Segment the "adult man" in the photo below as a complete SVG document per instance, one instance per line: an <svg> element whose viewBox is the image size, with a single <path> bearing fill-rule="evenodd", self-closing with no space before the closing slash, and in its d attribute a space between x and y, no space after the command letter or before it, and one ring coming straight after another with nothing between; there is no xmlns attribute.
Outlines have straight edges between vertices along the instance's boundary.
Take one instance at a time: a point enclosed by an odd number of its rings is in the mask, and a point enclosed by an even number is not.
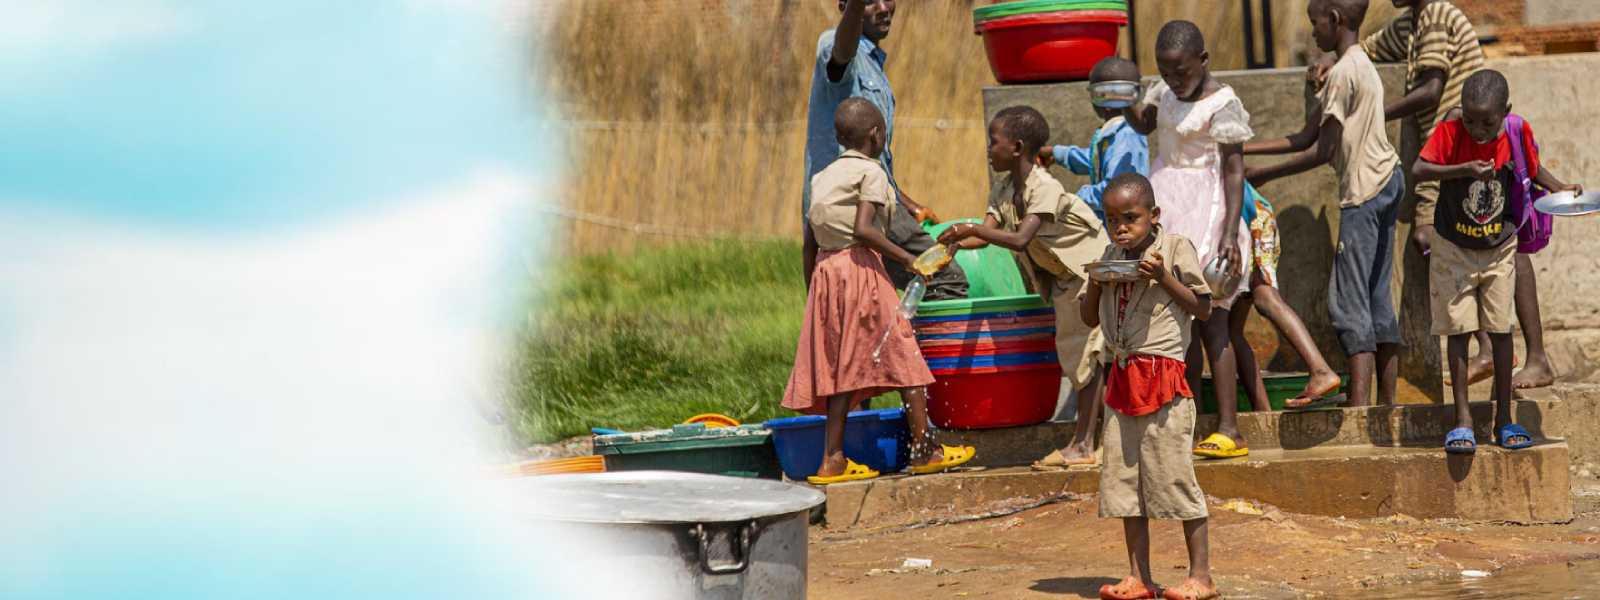
<svg viewBox="0 0 1600 600"><path fill-rule="evenodd" d="M887 124L887 143L880 158L898 197L888 234L889 241L917 256L935 244L934 240L919 225L924 219L936 218L931 211L908 198L894 179L892 147L895 102L884 68L887 55L879 44L890 32L897 0L843 0L839 3L842 14L838 27L819 36L810 95L805 162L806 174L802 202L802 216L809 210L811 197L810 178L837 159L842 150L836 139L833 118L839 103L849 97L862 97L873 103L883 115ZM963 298L967 296L967 281L961 268L952 262L949 267L934 276L925 295L926 300ZM898 263L886 261L885 268L897 288L904 288L914 275Z"/></svg>

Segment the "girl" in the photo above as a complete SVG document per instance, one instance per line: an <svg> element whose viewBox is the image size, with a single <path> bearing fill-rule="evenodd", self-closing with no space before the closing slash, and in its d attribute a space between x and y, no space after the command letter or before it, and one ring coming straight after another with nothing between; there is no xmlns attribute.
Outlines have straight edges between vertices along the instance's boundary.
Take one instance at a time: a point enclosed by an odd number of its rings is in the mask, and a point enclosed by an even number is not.
<svg viewBox="0 0 1600 600"><path fill-rule="evenodd" d="M865 98L849 98L840 104L835 115L836 139L846 149L839 159L813 177L804 250L808 294L796 359L781 405L806 414L827 414L823 460L817 474L807 479L814 485L873 478L879 473L848 459L843 452L844 433L849 409L888 391L898 389L906 406L912 435L912 473L935 472L964 463L976 453L971 447L934 449L928 429L925 386L935 380L922 358L908 321L898 316L898 298L883 266L884 256L910 267L916 258L886 238L895 191L877 157L884 149L886 128L881 112Z"/></svg>
<svg viewBox="0 0 1600 600"><path fill-rule="evenodd" d="M1194 240L1202 267L1220 258L1228 275L1241 273L1249 252L1249 232L1242 226L1243 186L1242 143L1253 136L1248 115L1234 91L1211 76L1202 34L1191 21L1167 22L1158 35L1155 52L1162 81L1152 86L1140 104L1123 109L1127 122L1142 135L1158 131L1160 152L1153 164L1150 179L1168 231ZM1201 347L1209 357L1219 414L1219 430L1196 446L1193 453L1202 457L1222 458L1246 455L1248 450L1236 422L1237 367L1228 329L1230 310L1245 286L1213 291L1213 313L1208 321L1194 323L1196 331L1186 359L1188 381L1192 389L1199 389Z"/></svg>

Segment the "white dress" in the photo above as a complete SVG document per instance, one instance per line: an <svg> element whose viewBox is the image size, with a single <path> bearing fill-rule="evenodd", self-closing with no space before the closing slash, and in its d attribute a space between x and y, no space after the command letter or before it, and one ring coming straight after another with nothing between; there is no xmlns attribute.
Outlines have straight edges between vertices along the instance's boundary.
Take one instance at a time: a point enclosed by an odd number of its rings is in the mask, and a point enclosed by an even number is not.
<svg viewBox="0 0 1600 600"><path fill-rule="evenodd" d="M1160 151L1153 162L1150 179L1161 214L1161 222L1167 231L1188 237L1195 245L1202 268L1216 255L1227 216L1222 168L1218 145L1242 143L1253 137L1248 113L1231 87L1226 86L1211 95L1196 102L1181 102L1164 82L1158 82L1149 89L1142 103L1146 105L1154 104L1158 109L1157 137ZM1250 226L1235 215L1240 260L1249 261L1250 254ZM1238 288L1226 294L1220 290L1213 290L1213 305L1228 309L1247 288L1242 282ZM1248 261L1240 268L1249 268Z"/></svg>

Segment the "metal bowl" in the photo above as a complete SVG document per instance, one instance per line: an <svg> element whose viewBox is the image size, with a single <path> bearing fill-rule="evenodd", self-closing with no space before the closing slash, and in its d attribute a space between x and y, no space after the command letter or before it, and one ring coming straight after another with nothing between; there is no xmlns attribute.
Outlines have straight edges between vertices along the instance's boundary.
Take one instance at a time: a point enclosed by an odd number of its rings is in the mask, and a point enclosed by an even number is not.
<svg viewBox="0 0 1600 600"><path fill-rule="evenodd" d="M1107 260L1088 263L1083 265L1090 279L1102 282L1111 282L1120 283L1137 281L1139 260Z"/></svg>
<svg viewBox="0 0 1600 600"><path fill-rule="evenodd" d="M1547 195L1535 201L1534 208L1540 212L1556 216L1579 216L1594 213L1600 210L1600 192L1586 191L1580 195L1568 191L1564 191Z"/></svg>
<svg viewBox="0 0 1600 600"><path fill-rule="evenodd" d="M1105 108L1118 109L1131 106L1138 102L1142 95L1142 84L1137 81L1106 81L1092 84L1088 88L1091 101L1095 106Z"/></svg>
<svg viewBox="0 0 1600 600"><path fill-rule="evenodd" d="M1203 277L1211 291L1212 298L1216 299L1227 298L1235 291L1243 279L1243 273L1226 274L1227 263L1220 255L1212 259L1203 270Z"/></svg>

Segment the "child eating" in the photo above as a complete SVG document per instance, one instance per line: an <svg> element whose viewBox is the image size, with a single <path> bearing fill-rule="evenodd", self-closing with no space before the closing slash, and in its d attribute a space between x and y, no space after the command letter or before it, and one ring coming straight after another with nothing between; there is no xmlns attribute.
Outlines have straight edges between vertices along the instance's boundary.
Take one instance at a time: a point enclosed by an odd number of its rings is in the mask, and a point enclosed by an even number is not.
<svg viewBox="0 0 1600 600"><path fill-rule="evenodd" d="M838 142L846 149L839 158L812 179L813 198L804 235L807 299L796 359L782 402L783 407L809 414L827 414L823 461L811 483L826 484L876 477L879 473L851 460L843 454L843 439L849 409L887 391L898 390L907 408L912 437L912 473L934 472L964 463L975 455L974 448L933 447L926 414L926 385L935 380L922 359L909 322L897 315L898 298L883 266L883 256L910 267L915 257L885 238L895 201L888 177L876 158L884 148L886 127L882 114L872 103L859 97L842 101L834 114Z"/></svg>
<svg viewBox="0 0 1600 600"><path fill-rule="evenodd" d="M1498 71L1482 70L1469 77L1463 86L1461 118L1441 123L1420 153L1412 173L1418 181L1440 181L1429 273L1433 334L1448 336L1447 357L1459 427L1446 434L1445 450L1454 453L1474 452L1476 445L1468 402L1467 344L1475 331L1487 331L1493 353L1496 442L1505 449L1516 449L1531 446L1531 437L1523 427L1511 422L1512 359L1513 351L1511 335L1517 276L1518 228L1533 209L1516 203L1527 203L1530 183L1551 190L1581 191L1580 186L1564 184L1542 166L1530 125L1510 112L1508 83Z"/></svg>
<svg viewBox="0 0 1600 600"><path fill-rule="evenodd" d="M1100 260L1139 260L1137 282L1089 285L1079 295L1079 313L1086 326L1103 328L1109 364L1105 396L1107 415L1099 490L1099 517L1122 519L1131 573L1119 583L1101 588L1100 599L1155 598L1157 588L1150 569L1149 519L1182 520L1190 562L1188 578L1161 596L1170 599L1195 600L1218 597L1209 572L1207 522L1208 512L1190 457L1197 411L1183 362L1190 342L1192 320L1209 318L1212 313L1211 293L1203 277L1194 245L1183 236L1164 231L1160 222L1163 211L1157 206L1150 182L1141 175L1128 173L1110 180L1104 206L1108 228L1115 244L1106 248Z"/></svg>
<svg viewBox="0 0 1600 600"><path fill-rule="evenodd" d="M1024 266L1035 291L1055 308L1057 354L1067 379L1082 394L1075 441L1084 452L1074 458L1080 462L1093 462L1091 433L1096 423L1082 415L1099 401L1092 391L1084 392L1098 381L1098 331L1084 325L1069 307L1087 281L1082 266L1097 259L1107 244L1101 223L1084 200L1069 193L1034 160L1050 137L1049 125L1036 109L1024 105L1000 110L989 126L988 158L993 171L1008 174L992 188L983 225L958 223L941 234L939 241L954 248L971 250L996 244L1014 251Z"/></svg>

